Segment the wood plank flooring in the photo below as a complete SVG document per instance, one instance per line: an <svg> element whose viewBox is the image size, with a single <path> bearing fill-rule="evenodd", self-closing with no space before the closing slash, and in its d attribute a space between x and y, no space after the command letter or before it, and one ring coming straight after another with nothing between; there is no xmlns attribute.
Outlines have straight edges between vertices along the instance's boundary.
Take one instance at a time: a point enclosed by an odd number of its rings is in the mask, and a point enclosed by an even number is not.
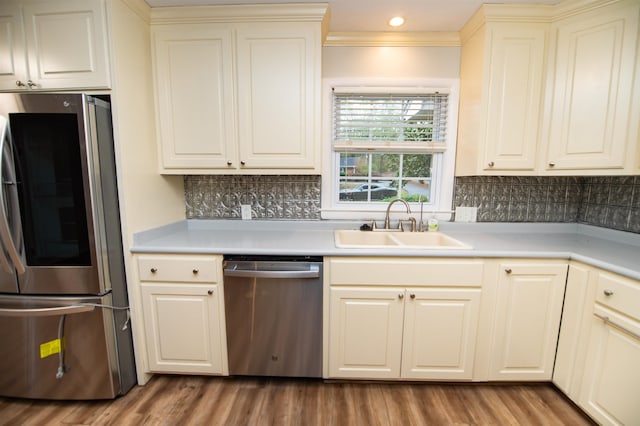
<svg viewBox="0 0 640 426"><path fill-rule="evenodd" d="M128 394L113 401L57 402L0 398L0 425L263 425L346 426L403 425L593 425L591 421L550 384L504 385L471 384L339 383L317 380L262 378L224 378L200 376L155 376L146 386L133 388Z"/></svg>

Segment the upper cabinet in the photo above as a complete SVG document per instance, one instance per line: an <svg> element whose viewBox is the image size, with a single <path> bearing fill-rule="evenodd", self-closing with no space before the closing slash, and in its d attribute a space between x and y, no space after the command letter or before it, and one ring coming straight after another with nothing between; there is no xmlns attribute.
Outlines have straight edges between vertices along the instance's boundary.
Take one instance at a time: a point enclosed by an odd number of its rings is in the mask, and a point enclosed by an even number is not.
<svg viewBox="0 0 640 426"><path fill-rule="evenodd" d="M5 0L0 5L0 91L88 89L93 88L110 88L110 81L105 5L103 0L67 0L53 1L31 0Z"/></svg>
<svg viewBox="0 0 640 426"><path fill-rule="evenodd" d="M535 169L540 120L545 69L545 54L548 36L547 25L537 22L509 23L491 20L495 17L490 14L494 9L485 6L468 24L462 34L463 40L461 68L461 91L458 141L457 174L489 174L507 171L530 172Z"/></svg>
<svg viewBox="0 0 640 426"><path fill-rule="evenodd" d="M598 169L621 169L634 166L626 160L634 158L630 149L637 145L637 117L632 117L632 99L640 100L640 92L634 86L634 77L638 71L635 67L636 59L640 3L636 1L617 3L559 20L552 24L552 31L555 36L555 62L548 92L551 96L547 119L549 126L547 156L544 166L547 170Z"/></svg>
<svg viewBox="0 0 640 426"><path fill-rule="evenodd" d="M462 30L461 91L456 175L510 175L637 174L638 137L640 98L640 86L637 80L639 3L633 0L583 2L571 1L555 6L484 5Z"/></svg>
<svg viewBox="0 0 640 426"><path fill-rule="evenodd" d="M158 137L161 156L161 172L167 174L286 174L315 173L320 172L320 103L322 26L327 5L234 6L154 9L152 20L152 37Z"/></svg>

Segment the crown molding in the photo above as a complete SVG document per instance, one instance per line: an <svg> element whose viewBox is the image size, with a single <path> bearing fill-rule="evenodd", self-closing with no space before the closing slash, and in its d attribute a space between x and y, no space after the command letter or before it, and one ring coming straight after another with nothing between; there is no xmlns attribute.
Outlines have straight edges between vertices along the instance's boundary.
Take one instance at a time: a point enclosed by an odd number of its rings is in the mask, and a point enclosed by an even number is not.
<svg viewBox="0 0 640 426"><path fill-rule="evenodd" d="M328 15L328 3L307 3L305 4L248 4L236 5L202 6L157 7L151 9L151 24L200 23L230 23L253 22L315 22L324 23Z"/></svg>
<svg viewBox="0 0 640 426"><path fill-rule="evenodd" d="M149 25L151 18L151 9L148 5L144 0L120 0L125 5L131 10L145 22Z"/></svg>
<svg viewBox="0 0 640 426"><path fill-rule="evenodd" d="M416 46L421 47L457 47L461 46L459 32L329 32L323 46L363 47L380 46L407 47L412 47Z"/></svg>

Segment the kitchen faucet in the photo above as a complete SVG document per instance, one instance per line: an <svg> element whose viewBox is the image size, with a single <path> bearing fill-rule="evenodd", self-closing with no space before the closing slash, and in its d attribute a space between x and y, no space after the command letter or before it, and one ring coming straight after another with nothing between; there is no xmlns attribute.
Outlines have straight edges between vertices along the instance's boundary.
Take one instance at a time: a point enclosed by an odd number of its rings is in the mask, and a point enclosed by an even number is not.
<svg viewBox="0 0 640 426"><path fill-rule="evenodd" d="M410 204L403 199L399 198L391 201L388 205L386 212L384 224L384 229L390 229L390 210L393 204L397 202L400 202L404 204L406 208L406 213L411 214ZM411 231L415 233L416 225L415 218L411 217L409 219L412 225ZM402 224L400 221L399 229L402 229Z"/></svg>

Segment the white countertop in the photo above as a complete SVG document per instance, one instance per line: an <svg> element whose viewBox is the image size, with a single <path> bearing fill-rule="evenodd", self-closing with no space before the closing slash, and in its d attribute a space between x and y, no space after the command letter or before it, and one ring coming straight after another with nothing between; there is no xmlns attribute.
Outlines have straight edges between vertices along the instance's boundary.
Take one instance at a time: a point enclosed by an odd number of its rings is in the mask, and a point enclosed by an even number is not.
<svg viewBox="0 0 640 426"><path fill-rule="evenodd" d="M334 229L358 229L363 222L343 221L186 220L135 234L132 252L159 253L238 254L250 255L381 256L465 257L492 258L557 258L572 259L640 280L640 234L618 231L586 225L569 223L441 223L440 231L472 247L471 249L425 249L385 248L349 249L336 247L334 240Z"/></svg>

